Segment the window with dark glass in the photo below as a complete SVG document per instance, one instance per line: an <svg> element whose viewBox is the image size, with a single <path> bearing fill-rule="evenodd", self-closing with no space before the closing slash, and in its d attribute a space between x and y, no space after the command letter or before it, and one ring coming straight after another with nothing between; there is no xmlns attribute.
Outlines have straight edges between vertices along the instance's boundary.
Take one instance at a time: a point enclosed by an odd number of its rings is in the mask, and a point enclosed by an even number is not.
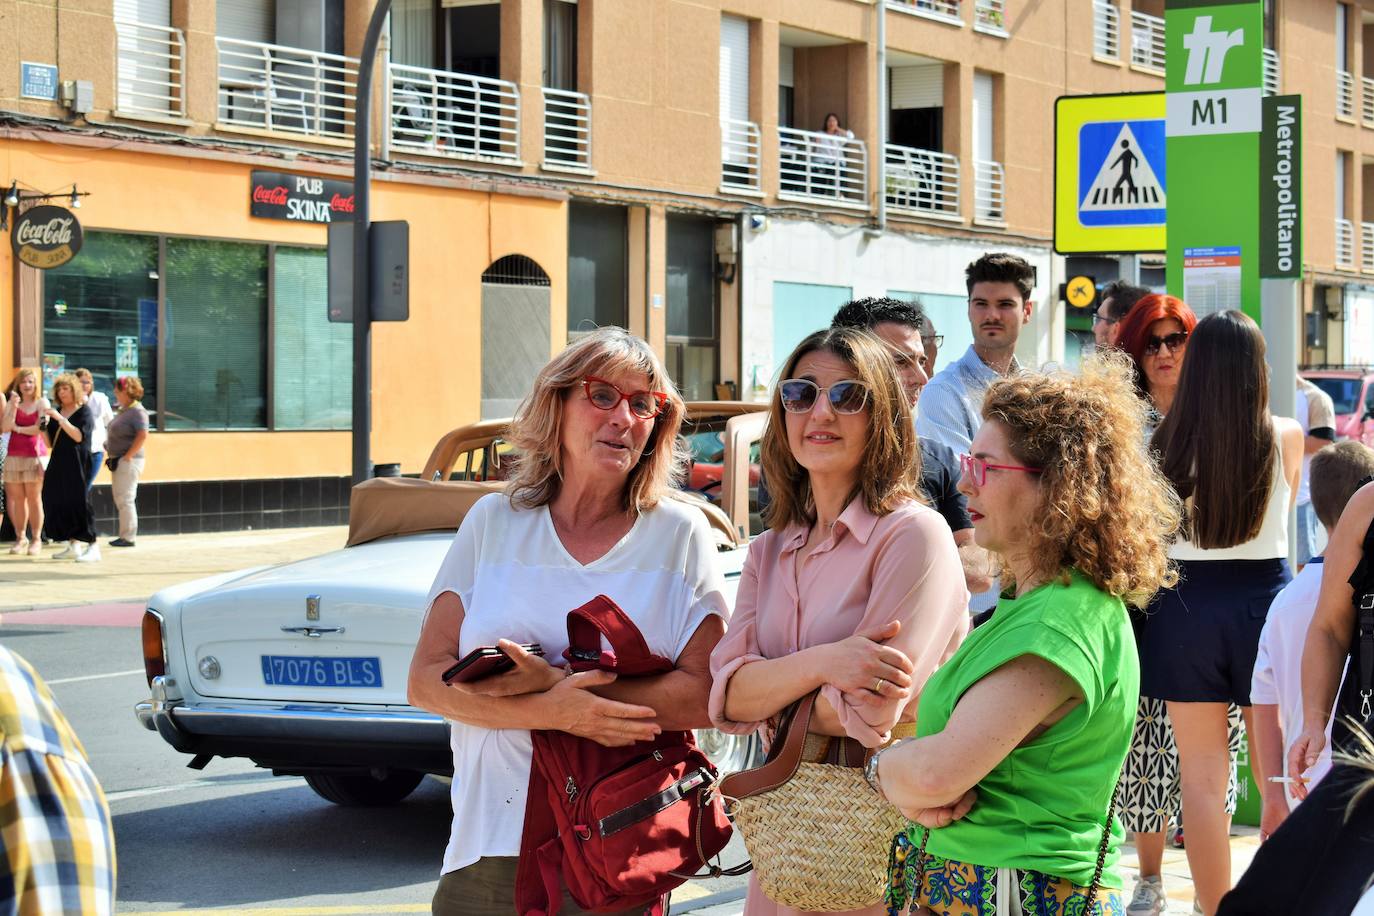
<svg viewBox="0 0 1374 916"><path fill-rule="evenodd" d="M272 426L277 429L351 429L352 324L330 322L327 318L327 256L324 250L280 246L274 249L272 323L273 411Z"/></svg>
<svg viewBox="0 0 1374 916"><path fill-rule="evenodd" d="M627 208L574 202L569 206L568 322L567 327L570 335L609 325L625 326L628 319L628 240Z"/></svg>
<svg viewBox="0 0 1374 916"><path fill-rule="evenodd" d="M714 243L715 221L708 218L672 214L667 219L667 271L666 324L668 369L687 399L713 399L717 365L717 312Z"/></svg>
<svg viewBox="0 0 1374 916"><path fill-rule="evenodd" d="M577 92L577 51L578 37L577 22L578 6L568 0L544 0L544 44L543 85L549 88Z"/></svg>
<svg viewBox="0 0 1374 916"><path fill-rule="evenodd" d="M158 333L158 238L149 236L92 231L86 233L80 255L60 267L45 272L43 286L43 360L47 381L59 370L69 372L79 367L91 370L95 386L115 404L113 384L117 374L137 374L145 387L144 406L151 412L157 411L158 397L156 373ZM123 352L123 367L117 373L116 350Z"/></svg>
<svg viewBox="0 0 1374 916"><path fill-rule="evenodd" d="M267 427L267 310L268 292L267 247L263 245L210 240L171 238L166 241L166 270L164 311L166 318L165 360L164 429L218 430Z"/></svg>

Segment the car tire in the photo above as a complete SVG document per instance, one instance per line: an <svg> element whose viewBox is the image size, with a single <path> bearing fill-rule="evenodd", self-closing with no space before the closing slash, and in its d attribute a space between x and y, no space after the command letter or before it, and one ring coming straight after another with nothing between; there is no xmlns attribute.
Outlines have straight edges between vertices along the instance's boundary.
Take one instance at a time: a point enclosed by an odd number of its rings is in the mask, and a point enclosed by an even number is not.
<svg viewBox="0 0 1374 916"><path fill-rule="evenodd" d="M721 774L743 771L760 765L763 761L762 743L759 735L755 732L745 735L735 735L708 728L696 730L695 735L699 747L711 760Z"/></svg>
<svg viewBox="0 0 1374 916"><path fill-rule="evenodd" d="M323 772L304 775L306 782L317 794L326 800L342 806L380 806L396 804L411 794L423 779L425 773L414 771L379 769L362 771Z"/></svg>

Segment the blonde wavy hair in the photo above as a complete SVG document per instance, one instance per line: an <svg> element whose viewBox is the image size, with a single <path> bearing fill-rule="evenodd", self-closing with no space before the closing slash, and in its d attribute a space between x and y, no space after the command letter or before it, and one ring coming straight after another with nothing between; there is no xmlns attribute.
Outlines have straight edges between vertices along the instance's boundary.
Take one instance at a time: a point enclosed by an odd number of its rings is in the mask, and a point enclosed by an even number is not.
<svg viewBox="0 0 1374 916"><path fill-rule="evenodd" d="M780 379L790 379L802 357L814 352L829 352L852 365L854 378L866 384L868 420L866 444L853 491L846 497L846 505L860 494L868 511L880 517L909 501L926 502L920 487L921 459L911 415L889 347L869 331L849 326L818 331L804 339L786 360ZM795 460L789 443L779 384L773 394L761 443L761 461L772 499L764 514L771 528L779 529L793 524L812 525L817 515L808 471Z"/></svg>
<svg viewBox="0 0 1374 916"><path fill-rule="evenodd" d="M74 404L79 407L87 401L84 389L75 373L64 373L55 377L52 385L50 394L51 402L55 409L60 409L61 401L58 392L62 387L67 387L71 390Z"/></svg>
<svg viewBox="0 0 1374 916"><path fill-rule="evenodd" d="M561 431L564 406L571 397L583 397L582 380L588 375L610 378L627 373L641 373L647 376L650 390L667 393L668 397L636 465L630 471L624 491L624 508L636 513L652 509L687 474L688 450L678 435L685 415L685 403L658 357L645 341L616 326L598 329L570 345L539 372L529 395L521 403L506 438L517 450L516 465L507 489L513 504L523 509L548 505L560 491L564 473L561 445Z"/></svg>
<svg viewBox="0 0 1374 916"><path fill-rule="evenodd" d="M1069 568L1077 569L1099 588L1138 608L1144 608L1156 591L1177 582L1177 574L1166 553L1183 517L1181 502L1144 447L1145 405L1135 392L1133 363L1123 354L1113 351L1085 360L1079 375L1062 371L1021 373L993 383L986 392L982 412L985 421L997 421L1007 429L1011 452L1020 463L1044 469L1037 479L1044 499L1030 526L1031 549L1027 552L1038 566L1032 571L1037 581L1067 580ZM1011 580L1010 570L1003 568L1004 586Z"/></svg>

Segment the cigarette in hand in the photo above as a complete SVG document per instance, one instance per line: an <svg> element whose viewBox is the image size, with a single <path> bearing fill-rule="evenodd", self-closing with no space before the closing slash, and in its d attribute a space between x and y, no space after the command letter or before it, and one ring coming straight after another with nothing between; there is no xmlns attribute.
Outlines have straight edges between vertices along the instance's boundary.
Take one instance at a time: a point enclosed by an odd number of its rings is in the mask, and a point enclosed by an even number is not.
<svg viewBox="0 0 1374 916"><path fill-rule="evenodd" d="M1272 776L1268 778L1268 782L1290 784L1305 784L1308 780L1304 777L1296 777Z"/></svg>

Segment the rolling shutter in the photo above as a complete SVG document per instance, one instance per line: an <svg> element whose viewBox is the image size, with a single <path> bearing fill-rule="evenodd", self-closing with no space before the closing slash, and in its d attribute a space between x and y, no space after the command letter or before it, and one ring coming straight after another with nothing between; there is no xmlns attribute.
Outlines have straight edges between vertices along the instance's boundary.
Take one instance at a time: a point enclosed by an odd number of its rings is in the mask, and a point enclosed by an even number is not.
<svg viewBox="0 0 1374 916"><path fill-rule="evenodd" d="M993 104L994 100L993 77L990 73L974 73L973 122L973 144L975 159L991 162L994 158L994 137Z"/></svg>
<svg viewBox="0 0 1374 916"><path fill-rule="evenodd" d="M276 34L275 21L275 0L218 0L216 7L216 34L221 37L265 43L274 43Z"/></svg>
<svg viewBox="0 0 1374 916"><path fill-rule="evenodd" d="M744 121L749 121L749 24L747 20L731 16L721 16L720 59L720 118Z"/></svg>
<svg viewBox="0 0 1374 916"><path fill-rule="evenodd" d="M943 65L939 64L891 67L890 107L894 110L911 109L942 108L944 104L943 77Z"/></svg>
<svg viewBox="0 0 1374 916"><path fill-rule="evenodd" d="M116 21L126 22L165 27L171 27L171 0L114 0L114 17Z"/></svg>

